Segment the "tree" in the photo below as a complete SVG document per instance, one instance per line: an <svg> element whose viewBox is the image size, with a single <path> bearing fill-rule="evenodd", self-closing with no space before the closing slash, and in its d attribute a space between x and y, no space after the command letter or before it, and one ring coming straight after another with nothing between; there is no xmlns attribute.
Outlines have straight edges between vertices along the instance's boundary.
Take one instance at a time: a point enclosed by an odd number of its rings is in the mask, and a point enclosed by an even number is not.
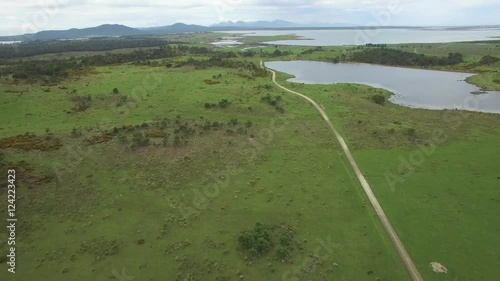
<svg viewBox="0 0 500 281"><path fill-rule="evenodd" d="M487 64L487 65L495 63L499 61L500 59L496 57L489 55L484 56L481 60L480 63L481 64Z"/></svg>
<svg viewBox="0 0 500 281"><path fill-rule="evenodd" d="M378 94L373 96L372 97L372 101L377 104L382 105L384 105L386 100L386 98L382 95Z"/></svg>
<svg viewBox="0 0 500 281"><path fill-rule="evenodd" d="M119 90L116 88L113 89L113 94L115 94L115 95L119 93Z"/></svg>
<svg viewBox="0 0 500 281"><path fill-rule="evenodd" d="M278 49L277 49L273 52L273 56L276 57L283 55L282 54L282 52Z"/></svg>
<svg viewBox="0 0 500 281"><path fill-rule="evenodd" d="M252 255L257 256L261 255L269 251L273 247L273 243L269 232L266 226L260 223L257 223L253 230L241 232L238 238L239 246L244 249L249 251Z"/></svg>

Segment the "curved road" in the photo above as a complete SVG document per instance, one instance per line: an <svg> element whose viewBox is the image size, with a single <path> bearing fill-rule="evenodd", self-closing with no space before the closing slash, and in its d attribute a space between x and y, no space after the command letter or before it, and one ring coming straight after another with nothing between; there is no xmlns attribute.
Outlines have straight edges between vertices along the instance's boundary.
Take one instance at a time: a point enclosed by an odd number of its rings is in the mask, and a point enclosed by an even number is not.
<svg viewBox="0 0 500 281"><path fill-rule="evenodd" d="M349 161L357 177L370 201L392 242L412 277L414 281L423 281L423 279L405 248L394 229L365 178L361 172L345 141L333 125L326 113L316 102L307 96L291 90L277 83L276 78L276 72L265 67L262 61L260 61L261 67L266 69L272 73L272 79L274 84L280 88L288 92L299 96L309 101L311 104L315 106L329 126L336 137Z"/></svg>

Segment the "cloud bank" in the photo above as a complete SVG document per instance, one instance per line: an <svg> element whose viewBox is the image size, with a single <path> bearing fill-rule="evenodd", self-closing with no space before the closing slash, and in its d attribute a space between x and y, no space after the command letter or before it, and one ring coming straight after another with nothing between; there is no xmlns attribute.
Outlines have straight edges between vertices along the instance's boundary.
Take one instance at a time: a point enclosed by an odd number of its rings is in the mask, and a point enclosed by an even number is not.
<svg viewBox="0 0 500 281"><path fill-rule="evenodd" d="M236 20L252 21L281 19L301 23L338 23L367 25L391 12L390 21L383 21L385 25L435 26L500 24L500 1L494 0L327 0L189 0L176 1L142 0L36 0L12 1L0 0L0 35L12 35L43 30L77 28L89 27L107 23L117 23L135 27L143 27L167 25L179 22L208 25L222 21Z"/></svg>

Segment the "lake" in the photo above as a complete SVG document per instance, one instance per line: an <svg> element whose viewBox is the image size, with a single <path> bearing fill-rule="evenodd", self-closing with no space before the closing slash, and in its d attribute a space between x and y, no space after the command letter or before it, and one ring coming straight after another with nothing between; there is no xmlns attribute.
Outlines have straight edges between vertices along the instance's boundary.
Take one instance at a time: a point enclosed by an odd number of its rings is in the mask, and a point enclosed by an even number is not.
<svg viewBox="0 0 500 281"><path fill-rule="evenodd" d="M265 63L266 67L281 72L287 73L296 76L288 81L292 82L314 84L357 83L385 89L395 93L389 100L396 104L408 107L432 109L436 110L443 109L459 109L492 113L500 113L500 92L489 92L481 94L471 94L481 89L464 81L464 80L474 74L393 67L365 64L328 63L324 62L302 61L277 61Z"/></svg>
<svg viewBox="0 0 500 281"><path fill-rule="evenodd" d="M290 40L266 42L266 44L281 45L314 46L331 46L354 45L364 45L368 43L381 44L423 43L439 43L486 40L500 40L500 29L489 28L481 29L464 29L460 30L440 29L425 29L421 28L407 29L402 28L398 29L344 29L322 30L265 30L243 31L228 31L228 33L237 33L246 36L270 36L294 34L302 38L299 40Z"/></svg>

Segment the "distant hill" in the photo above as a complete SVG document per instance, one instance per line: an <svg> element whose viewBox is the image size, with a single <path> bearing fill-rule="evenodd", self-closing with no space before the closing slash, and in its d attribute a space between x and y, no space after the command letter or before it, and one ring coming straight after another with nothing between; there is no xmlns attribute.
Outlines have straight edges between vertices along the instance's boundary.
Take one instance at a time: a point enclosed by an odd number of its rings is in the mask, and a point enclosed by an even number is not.
<svg viewBox="0 0 500 281"><path fill-rule="evenodd" d="M90 28L78 29L75 28L67 30L60 30L42 31L37 33L31 34L27 34L15 36L4 36L0 37L0 41L20 41L43 40L56 40L73 39L95 37L129 36L145 34L140 30L122 25L114 24L106 24L99 26Z"/></svg>
<svg viewBox="0 0 500 281"><path fill-rule="evenodd" d="M211 25L210 27L261 27L265 28L276 27L298 27L299 25L291 22L279 20L276 20L271 22L265 21L248 22L240 21L235 22L229 21Z"/></svg>
<svg viewBox="0 0 500 281"><path fill-rule="evenodd" d="M190 25L182 23L176 23L172 25L156 27L142 28L140 30L145 33L152 34L163 34L176 33L197 32L202 32L209 31L209 28L205 26L195 25Z"/></svg>
<svg viewBox="0 0 500 281"><path fill-rule="evenodd" d="M178 23L167 26L143 28L133 28L122 25L112 24L107 24L91 28L62 30L42 31L37 33L12 36L0 36L0 41L23 41L46 40L63 40L98 37L115 37L124 36L147 35L161 35L175 33L200 32L207 32L212 30L209 27L197 25L190 25L182 23Z"/></svg>
<svg viewBox="0 0 500 281"><path fill-rule="evenodd" d="M295 23L287 21L279 20L275 20L273 21L263 21L249 22L239 21L235 22L229 21L211 25L210 27L214 28L229 27L233 28L237 27L244 28L263 28L267 29L272 28L298 28L317 27L321 27L325 28L330 27L351 27L355 25L340 23L315 23L303 24Z"/></svg>

